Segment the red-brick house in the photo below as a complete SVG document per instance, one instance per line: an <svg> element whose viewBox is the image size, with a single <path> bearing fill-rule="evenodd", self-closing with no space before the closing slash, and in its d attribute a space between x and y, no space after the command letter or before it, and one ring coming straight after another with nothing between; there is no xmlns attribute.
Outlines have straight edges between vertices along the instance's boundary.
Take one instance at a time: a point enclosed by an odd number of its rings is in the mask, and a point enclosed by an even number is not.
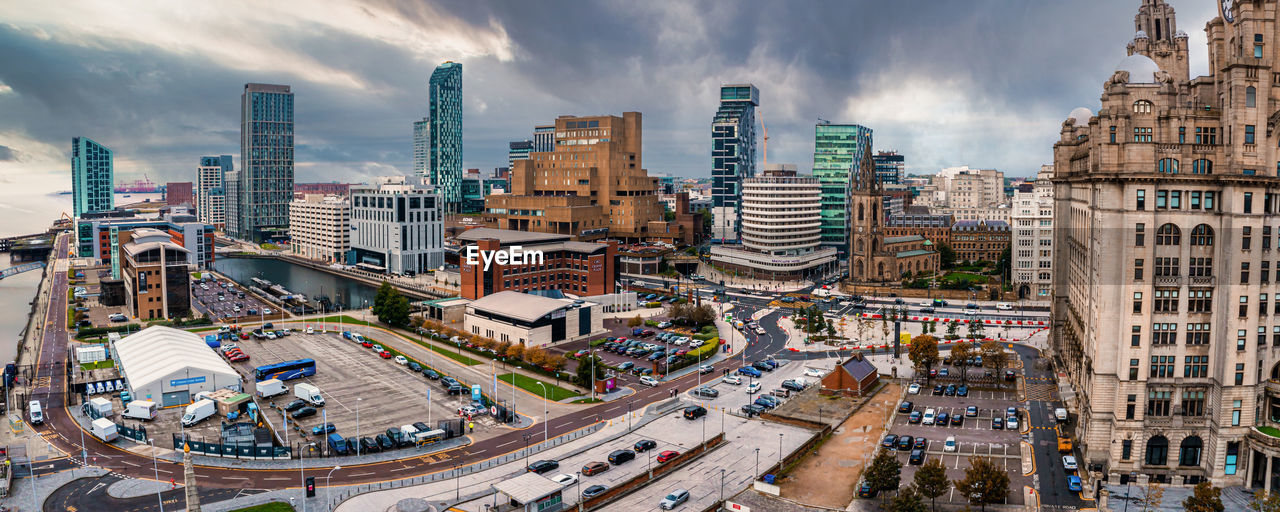
<svg viewBox="0 0 1280 512"><path fill-rule="evenodd" d="M836 366L835 370L823 378L820 393L826 395L842 394L848 396L862 396L876 386L879 377L877 368L859 353L855 353L850 358Z"/></svg>

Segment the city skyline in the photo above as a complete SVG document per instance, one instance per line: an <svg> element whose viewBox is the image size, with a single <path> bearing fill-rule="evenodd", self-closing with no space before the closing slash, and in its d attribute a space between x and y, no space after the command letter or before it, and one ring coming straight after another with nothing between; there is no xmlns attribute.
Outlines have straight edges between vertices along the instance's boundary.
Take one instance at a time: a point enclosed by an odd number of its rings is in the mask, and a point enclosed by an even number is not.
<svg viewBox="0 0 1280 512"><path fill-rule="evenodd" d="M64 170L66 140L81 133L115 149L120 180L148 174L160 182L183 176L193 157L236 151L235 96L243 82L290 83L299 95L298 181L361 181L375 175L411 173L411 134L403 128L420 117L431 69L447 59L466 63L469 70L463 135L469 149L462 168L493 168L505 162L508 141L524 139L533 126L559 115L636 110L651 119L646 153L655 173L708 178L711 168L705 122L715 111L720 83L754 82L770 100L767 115L775 161L806 164L813 149L812 127L818 118L873 127L879 149L896 149L909 156L907 173L963 164L1004 169L1010 176L1030 176L1049 158L1050 134L1072 107L1097 107L1097 87L1121 55L1114 47L1075 34L1069 22L1044 24L1043 20L1090 20L1100 31L1126 38L1133 29L1124 21L1137 2L1100 2L1064 7L987 2L973 6L940 5L920 14L892 4L860 16L862 5L838 6L819 12L788 12L776 3L748 3L705 10L743 23L711 24L712 15L689 5L586 6L572 17L551 19L520 5L452 4L397 8L373 7L358 22L338 23L325 15L353 12L357 4L323 4L287 26L233 6L218 12L198 10L190 15L220 22L238 21L238 36L265 43L232 52L211 43L219 35L195 25L178 34L164 24L179 15L159 5L134 22L86 5L93 22L69 21L56 10L0 8L8 23L1 31L0 107L16 114L0 122L0 158L5 178L57 176ZM1203 47L1202 24L1215 12L1212 5L1184 5L1182 15L1195 48ZM580 52L563 51L604 31L620 33L618 40ZM862 29L858 52L843 50L848 32L833 21L844 19ZM311 43L307 28L344 41L343 50ZM975 39L994 13L1008 20L1007 29ZM1192 75L1205 73L1203 51L1191 54ZM813 36L800 42L786 36L801 27ZM721 26L759 26L738 34ZM886 19L896 19L893 33L882 32ZM539 20L538 30L516 20ZM1066 105L1063 98L1089 98ZM170 45L181 34L190 40Z"/></svg>

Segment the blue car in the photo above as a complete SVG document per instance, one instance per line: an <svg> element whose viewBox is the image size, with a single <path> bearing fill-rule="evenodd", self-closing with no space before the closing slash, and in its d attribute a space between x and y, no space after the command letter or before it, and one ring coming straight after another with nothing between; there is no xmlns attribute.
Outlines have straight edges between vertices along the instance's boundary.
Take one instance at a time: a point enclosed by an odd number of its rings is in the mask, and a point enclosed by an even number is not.
<svg viewBox="0 0 1280 512"><path fill-rule="evenodd" d="M319 435L332 433L336 431L336 426L332 423L326 423L324 424L313 427L311 431L313 435Z"/></svg>
<svg viewBox="0 0 1280 512"><path fill-rule="evenodd" d="M1072 474L1067 477L1067 483L1069 491L1078 492L1082 490L1082 485L1081 478Z"/></svg>
<svg viewBox="0 0 1280 512"><path fill-rule="evenodd" d="M738 369L737 373L743 375L747 375L756 378L760 378L763 374L758 370L749 366Z"/></svg>
<svg viewBox="0 0 1280 512"><path fill-rule="evenodd" d="M628 371L634 367L635 366L633 362L627 361L629 362L625 362L618 366L618 369L624 371Z"/></svg>

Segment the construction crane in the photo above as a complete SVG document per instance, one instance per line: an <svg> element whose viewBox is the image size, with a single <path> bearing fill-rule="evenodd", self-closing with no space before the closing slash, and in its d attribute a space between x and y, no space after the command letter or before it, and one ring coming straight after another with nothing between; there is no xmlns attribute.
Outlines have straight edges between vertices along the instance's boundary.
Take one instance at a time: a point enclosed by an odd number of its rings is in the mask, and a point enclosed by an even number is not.
<svg viewBox="0 0 1280 512"><path fill-rule="evenodd" d="M763 135L762 139L763 141L763 162L766 168L767 166L767 145L769 138L763 112L763 109L759 109L760 118Z"/></svg>
<svg viewBox="0 0 1280 512"><path fill-rule="evenodd" d="M817 117L818 122L821 124L825 125L829 125L830 123L831 122L820 117Z"/></svg>

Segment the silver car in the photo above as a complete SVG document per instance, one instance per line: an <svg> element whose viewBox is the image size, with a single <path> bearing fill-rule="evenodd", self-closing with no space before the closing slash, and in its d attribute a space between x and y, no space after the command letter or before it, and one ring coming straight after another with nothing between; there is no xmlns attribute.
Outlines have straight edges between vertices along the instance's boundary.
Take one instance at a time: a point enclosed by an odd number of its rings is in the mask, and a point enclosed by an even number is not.
<svg viewBox="0 0 1280 512"><path fill-rule="evenodd" d="M687 501L689 497L689 491L684 489L676 489L669 494L661 501L659 505L662 510L671 510Z"/></svg>

